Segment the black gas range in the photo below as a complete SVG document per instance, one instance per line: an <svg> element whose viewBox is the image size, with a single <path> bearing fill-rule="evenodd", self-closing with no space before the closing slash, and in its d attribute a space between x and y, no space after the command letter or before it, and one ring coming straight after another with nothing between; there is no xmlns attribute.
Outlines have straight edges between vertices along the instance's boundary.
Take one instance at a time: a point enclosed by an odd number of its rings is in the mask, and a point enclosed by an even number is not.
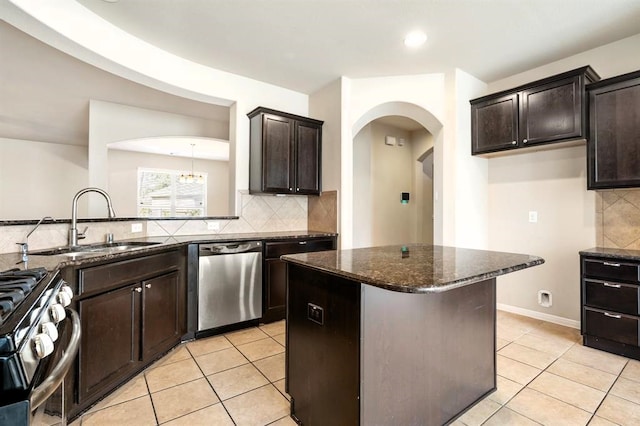
<svg viewBox="0 0 640 426"><path fill-rule="evenodd" d="M71 303L73 296L71 289L57 272L52 274L42 267L29 269L16 269L0 272L0 424L25 425L32 425L35 411L58 387L76 355L79 338L79 321L76 313L67 308ZM71 338L60 339L67 316L71 319L73 333Z"/></svg>

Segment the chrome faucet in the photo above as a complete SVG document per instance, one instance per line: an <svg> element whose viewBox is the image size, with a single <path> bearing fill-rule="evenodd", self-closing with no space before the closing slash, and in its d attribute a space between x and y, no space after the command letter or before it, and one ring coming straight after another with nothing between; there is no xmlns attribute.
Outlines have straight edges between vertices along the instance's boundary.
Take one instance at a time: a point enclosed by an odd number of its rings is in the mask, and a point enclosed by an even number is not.
<svg viewBox="0 0 640 426"><path fill-rule="evenodd" d="M86 230L81 233L78 232L77 225L77 205L79 197L88 192L96 192L102 195L107 200L108 214L108 218L114 218L115 214L112 205L111 199L107 192L101 189L93 187L81 189L74 197L72 203L72 221L69 233L69 246L72 247L78 246L78 239L84 238Z"/></svg>
<svg viewBox="0 0 640 426"><path fill-rule="evenodd" d="M15 243L21 246L22 260L24 262L26 262L28 257L28 239L31 234L46 220L52 220L50 221L55 222L54 218L49 216L45 216L37 222L37 223L26 236L23 243Z"/></svg>

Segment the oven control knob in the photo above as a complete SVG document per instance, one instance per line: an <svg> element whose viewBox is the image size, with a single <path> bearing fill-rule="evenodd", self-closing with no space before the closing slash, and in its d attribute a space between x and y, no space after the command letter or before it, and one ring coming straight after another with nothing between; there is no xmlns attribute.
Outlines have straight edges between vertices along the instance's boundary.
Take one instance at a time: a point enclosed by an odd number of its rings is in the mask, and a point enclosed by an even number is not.
<svg viewBox="0 0 640 426"><path fill-rule="evenodd" d="M55 342L58 338L58 331L56 325L51 322L46 322L42 324L41 325L41 333L45 334L51 338L51 340Z"/></svg>
<svg viewBox="0 0 640 426"><path fill-rule="evenodd" d="M69 297L71 300L74 296L73 291L69 285L64 284L64 285L61 286L60 291L66 293Z"/></svg>
<svg viewBox="0 0 640 426"><path fill-rule="evenodd" d="M66 315L66 313L63 306L59 304L53 304L50 308L50 314L53 321L53 322L58 323L64 319L65 319Z"/></svg>
<svg viewBox="0 0 640 426"><path fill-rule="evenodd" d="M52 353L54 348L54 344L51 338L47 334L41 333L34 336L33 340L34 350L35 354L38 359L42 359Z"/></svg>
<svg viewBox="0 0 640 426"><path fill-rule="evenodd" d="M65 291L61 291L57 294L56 299L60 305L61 304L64 307L69 306L71 303L71 297L69 297L68 293L64 292Z"/></svg>

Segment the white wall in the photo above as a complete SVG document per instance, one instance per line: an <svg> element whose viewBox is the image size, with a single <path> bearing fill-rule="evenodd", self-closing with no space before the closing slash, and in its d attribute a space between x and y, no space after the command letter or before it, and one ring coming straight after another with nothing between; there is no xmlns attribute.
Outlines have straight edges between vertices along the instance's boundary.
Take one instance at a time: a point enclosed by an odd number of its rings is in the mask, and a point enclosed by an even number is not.
<svg viewBox="0 0 640 426"><path fill-rule="evenodd" d="M354 248L365 247L369 247L373 245L372 220L373 216L372 207L373 202L371 169L372 165L372 124L368 124L353 138L353 183L354 189L353 198L353 215L356 219L353 223L353 241L352 245Z"/></svg>
<svg viewBox="0 0 640 426"><path fill-rule="evenodd" d="M69 218L71 214L71 200L79 187L88 186L87 146L68 145L0 138L0 220L38 219L48 215L57 218ZM79 204L79 211L86 215L86 203Z"/></svg>
<svg viewBox="0 0 640 426"><path fill-rule="evenodd" d="M488 248L488 188L487 181L488 177L487 160L477 157L471 156L471 116L469 100L479 96L486 88L486 84L463 71L456 69L454 74L455 78L455 86L450 98L454 100L453 110L455 124L450 125L446 130L453 130L454 134L447 132L445 143L456 151L451 157L452 161L444 164L444 168L453 169L454 176L453 180L454 190L443 193L443 197L454 196L454 237L453 244L458 247L484 249Z"/></svg>
<svg viewBox="0 0 640 426"><path fill-rule="evenodd" d="M565 320L567 324L577 326L579 320L580 284L578 251L595 246L595 192L586 190L586 146L581 145L576 147L557 148L542 152L524 152L488 160L489 186L489 248L493 250L510 251L539 255L547 260L544 265L503 277L498 280L498 303L509 309L531 315L559 317L559 321ZM604 46L489 84L487 93L503 90L589 64L604 78L640 69L640 34L621 41ZM553 293L553 307L545 308L537 304L537 293L541 288ZM538 223L528 223L528 211L538 211Z"/></svg>
<svg viewBox="0 0 640 426"><path fill-rule="evenodd" d="M412 157L414 165L413 181L412 208L416 209L415 222L415 229L418 237L417 241L429 244L433 244L433 217L434 213L433 206L433 137L426 129L411 132L410 140L411 138Z"/></svg>
<svg viewBox="0 0 640 426"><path fill-rule="evenodd" d="M185 158L117 150L110 149L108 153L108 187L117 189L110 192L116 214L122 217L137 217L137 173L139 167L173 170L190 171L192 160ZM207 205L206 216L224 216L228 214L228 181L229 171L228 162L197 159L194 162L194 173L207 173Z"/></svg>

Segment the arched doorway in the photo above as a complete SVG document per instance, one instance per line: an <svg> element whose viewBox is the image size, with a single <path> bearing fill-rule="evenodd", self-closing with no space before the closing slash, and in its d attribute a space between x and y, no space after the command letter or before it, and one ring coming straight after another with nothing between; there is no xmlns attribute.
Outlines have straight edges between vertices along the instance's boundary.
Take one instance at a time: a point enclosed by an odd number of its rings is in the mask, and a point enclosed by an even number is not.
<svg viewBox="0 0 640 426"><path fill-rule="evenodd" d="M353 247L361 247L413 243L433 244L433 135L415 120L401 116L384 116L369 122L353 137L353 212L356 219L353 223Z"/></svg>
<svg viewBox="0 0 640 426"><path fill-rule="evenodd" d="M368 124L383 117L402 117L418 123L423 131L430 135L431 145L413 156L415 162L407 167L413 171L411 179L417 179L418 168L423 176L429 170L431 182L428 186L431 191L431 211L426 214L428 220L424 220L425 209L418 217L422 218L420 225L414 220L410 241L423 241L431 243L440 243L442 239L442 206L437 201L437 195L442 189L442 155L443 125L432 113L415 104L404 102L387 102L371 108L354 121L349 136L352 142L343 148L341 211L341 248L349 248L367 245L375 244L375 240L368 241L362 238L362 232L356 228L364 226L386 227L384 219L373 225L373 216L362 214L362 206L371 210L371 206L356 201L363 192L371 190L361 184L366 180L362 171L356 173L356 161L363 161L364 156L356 152L359 148L355 146L354 139ZM409 206L418 204L410 204L425 193L419 187L424 188L425 184L414 183L414 189L410 190ZM396 193L390 197L391 203L400 205L401 192L396 189ZM424 160L432 163L428 166L424 166ZM381 244L385 244L385 240L379 240ZM431 232L425 232L425 227ZM392 214L390 220L394 220Z"/></svg>

